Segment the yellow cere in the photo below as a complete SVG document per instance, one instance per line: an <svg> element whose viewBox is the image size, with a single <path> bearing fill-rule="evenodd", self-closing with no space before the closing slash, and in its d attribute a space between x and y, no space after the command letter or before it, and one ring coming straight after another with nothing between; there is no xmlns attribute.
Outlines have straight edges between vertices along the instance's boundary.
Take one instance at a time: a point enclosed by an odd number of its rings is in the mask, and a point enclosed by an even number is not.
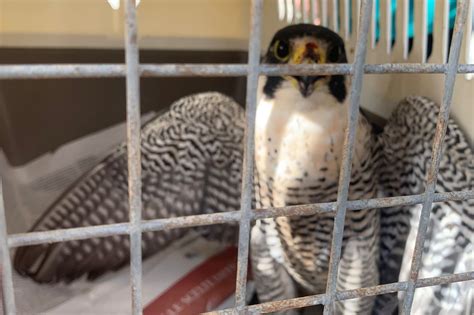
<svg viewBox="0 0 474 315"><path fill-rule="evenodd" d="M315 55L318 55L318 63L322 64L326 62L325 52L327 44L317 40L316 41L312 38L307 37L301 38L294 41L292 46L291 53L290 64L304 64L302 63L311 64L315 61L311 58L307 58L307 50L311 48L307 47L311 45L313 50Z"/></svg>

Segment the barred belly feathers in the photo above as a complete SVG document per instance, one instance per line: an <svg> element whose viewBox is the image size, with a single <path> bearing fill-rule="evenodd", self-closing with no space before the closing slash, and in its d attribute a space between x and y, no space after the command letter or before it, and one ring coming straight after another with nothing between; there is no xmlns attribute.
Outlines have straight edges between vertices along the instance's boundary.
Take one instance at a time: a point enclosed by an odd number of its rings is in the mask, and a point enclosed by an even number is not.
<svg viewBox="0 0 474 315"><path fill-rule="evenodd" d="M315 77L261 77L259 87L260 95L257 109L255 142L256 148L256 208L278 207L332 201L336 200L344 137L347 123L349 81L347 77L335 75ZM315 215L259 220L252 231L252 259L257 291L261 300L265 301L286 299L305 294L325 293L334 214L319 214ZM378 284L377 258L378 254L379 213L370 209L347 212L344 232L343 249L338 280L338 289L350 289ZM275 35L265 58L267 63L347 63L342 39L330 30L318 26L302 24L287 27ZM375 198L377 191L374 173L375 167L373 149L376 142L371 127L362 115L358 123L350 189L350 199ZM368 314L372 311L373 298L336 303L338 312L357 314Z"/></svg>

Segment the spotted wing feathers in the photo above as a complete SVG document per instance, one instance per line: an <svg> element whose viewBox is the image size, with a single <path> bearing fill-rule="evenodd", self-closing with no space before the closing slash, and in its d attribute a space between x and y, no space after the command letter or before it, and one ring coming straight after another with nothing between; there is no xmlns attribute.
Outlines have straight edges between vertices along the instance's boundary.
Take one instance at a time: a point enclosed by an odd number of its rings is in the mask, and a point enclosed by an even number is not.
<svg viewBox="0 0 474 315"><path fill-rule="evenodd" d="M242 144L244 132L244 110L230 98L218 93L203 93L182 98L173 104L168 112L155 118L142 128L142 179L143 219L154 219L235 210L239 208L242 154ZM65 191L36 222L30 231L40 231L128 222L127 161L126 146L122 145ZM39 282L53 283L63 281L68 282L85 275L92 280L107 271L117 269L129 263L129 239L126 234L107 237L22 247L17 250L14 259L14 267L18 272ZM186 230L178 229L169 231L145 232L142 237L143 256L147 257L159 251L183 234ZM198 229L206 236L224 240L234 237L235 229L224 225Z"/></svg>

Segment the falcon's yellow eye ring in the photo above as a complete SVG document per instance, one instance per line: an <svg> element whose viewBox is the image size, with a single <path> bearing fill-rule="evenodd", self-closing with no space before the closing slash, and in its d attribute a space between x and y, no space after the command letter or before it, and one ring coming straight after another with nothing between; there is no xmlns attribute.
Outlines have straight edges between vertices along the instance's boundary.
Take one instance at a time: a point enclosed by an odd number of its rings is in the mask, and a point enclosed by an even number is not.
<svg viewBox="0 0 474 315"><path fill-rule="evenodd" d="M277 40L274 45L273 48L273 53L276 58L281 61L284 62L288 61L290 52L289 43L285 41L283 41Z"/></svg>

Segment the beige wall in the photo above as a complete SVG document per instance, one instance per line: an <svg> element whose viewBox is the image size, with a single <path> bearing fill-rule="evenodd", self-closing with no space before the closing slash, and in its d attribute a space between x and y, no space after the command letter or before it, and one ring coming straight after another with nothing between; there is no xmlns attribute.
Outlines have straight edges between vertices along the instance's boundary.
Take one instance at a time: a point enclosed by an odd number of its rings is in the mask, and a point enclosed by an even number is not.
<svg viewBox="0 0 474 315"><path fill-rule="evenodd" d="M112 10L106 0L0 0L0 45L7 46L18 45L43 46L99 46L103 47L120 46L122 41L123 27L123 7L117 11ZM249 24L249 0L143 0L138 9L140 38L147 44L159 48L158 46L186 45L190 48L203 42L210 46L213 42L219 44L219 48L246 48Z"/></svg>
<svg viewBox="0 0 474 315"><path fill-rule="evenodd" d="M0 0L1 5L0 22L0 29L2 33L19 34L27 33L42 34L99 35L106 34L110 34L113 30L113 13L106 1L88 0Z"/></svg>
<svg viewBox="0 0 474 315"><path fill-rule="evenodd" d="M106 0L0 0L0 46L55 47L91 47L102 48L123 46L123 6L117 11L112 10ZM225 49L247 49L248 45L247 41L249 32L250 0L142 0L138 10L140 43L144 48ZM284 25L276 19L277 0L264 0L263 36L262 49L264 49L276 29Z"/></svg>

